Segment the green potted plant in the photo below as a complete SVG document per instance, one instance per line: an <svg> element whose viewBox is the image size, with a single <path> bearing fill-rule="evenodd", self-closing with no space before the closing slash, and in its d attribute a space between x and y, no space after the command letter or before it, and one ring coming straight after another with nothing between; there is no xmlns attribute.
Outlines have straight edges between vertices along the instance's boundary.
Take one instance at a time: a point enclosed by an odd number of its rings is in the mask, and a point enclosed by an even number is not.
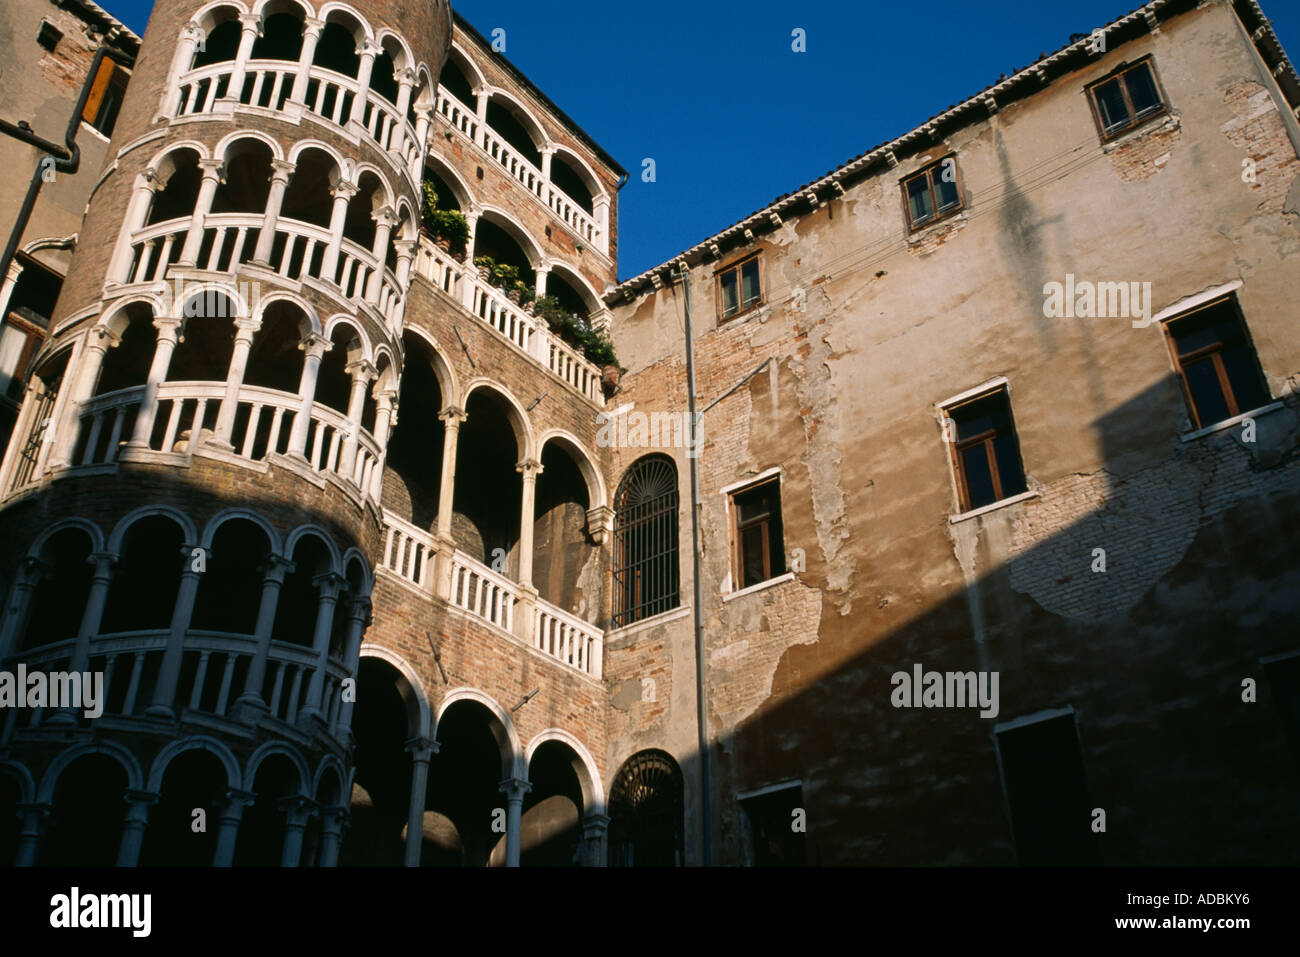
<svg viewBox="0 0 1300 957"><path fill-rule="evenodd" d="M582 344L582 350L587 359L602 369L602 388L607 397L619 392L619 384L623 370L619 365L612 340L606 331L589 328Z"/></svg>
<svg viewBox="0 0 1300 957"><path fill-rule="evenodd" d="M536 295L534 289L528 283L521 279L514 282L508 293L513 301L527 307L534 301Z"/></svg>
<svg viewBox="0 0 1300 957"><path fill-rule="evenodd" d="M461 261L465 258L469 235L469 224L464 214L456 210L439 209L439 198L434 184L429 180L425 180L422 185L422 198L421 215L423 228L429 233L435 244Z"/></svg>
<svg viewBox="0 0 1300 957"><path fill-rule="evenodd" d="M497 264L491 257L483 255L475 257L473 261L482 279L486 282L491 282L493 277L493 272Z"/></svg>

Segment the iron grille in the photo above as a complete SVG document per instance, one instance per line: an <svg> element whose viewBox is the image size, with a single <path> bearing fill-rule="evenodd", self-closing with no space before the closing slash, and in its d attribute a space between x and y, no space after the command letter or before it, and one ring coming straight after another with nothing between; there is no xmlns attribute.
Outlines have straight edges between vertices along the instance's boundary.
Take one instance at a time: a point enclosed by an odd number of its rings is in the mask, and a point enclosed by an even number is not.
<svg viewBox="0 0 1300 957"><path fill-rule="evenodd" d="M634 464L621 483L615 498L615 567L613 573L615 596L614 627L621 627L677 607L679 603L678 511L679 499L676 468L671 459L656 454Z"/></svg>
<svg viewBox="0 0 1300 957"><path fill-rule="evenodd" d="M657 749L637 753L625 763L617 775L610 794L610 864L616 866L680 866L683 861L683 781L679 767L670 755Z"/></svg>

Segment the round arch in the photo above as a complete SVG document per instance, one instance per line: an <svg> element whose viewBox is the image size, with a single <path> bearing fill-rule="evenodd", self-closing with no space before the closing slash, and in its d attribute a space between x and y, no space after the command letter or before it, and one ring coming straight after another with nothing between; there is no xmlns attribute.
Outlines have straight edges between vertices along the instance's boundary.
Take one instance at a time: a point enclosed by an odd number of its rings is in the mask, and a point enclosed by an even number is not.
<svg viewBox="0 0 1300 957"><path fill-rule="evenodd" d="M353 560L358 562L362 570L362 593L356 597L364 599L370 597L373 587L373 573L365 554L358 548L354 546L349 548L342 556L340 566L344 574Z"/></svg>
<svg viewBox="0 0 1300 957"><path fill-rule="evenodd" d="M217 530L226 522L234 520L246 520L258 526L266 534L273 553L278 556L282 555L280 537L277 530L262 516L254 511L239 507L231 507L222 510L210 519L203 532L199 544L206 549L211 549Z"/></svg>
<svg viewBox="0 0 1300 957"><path fill-rule="evenodd" d="M489 87L485 75L463 46L453 39L447 53L447 61L454 61L469 82L472 89L478 96Z"/></svg>
<svg viewBox="0 0 1300 957"><path fill-rule="evenodd" d="M435 738L438 724L450 706L459 701L473 701L485 707L497 720L488 724L497 742L501 754L503 774L509 778L525 778L527 767L523 757L518 734L509 715L501 705L489 695L472 688L461 687L446 693L438 708L434 728Z"/></svg>
<svg viewBox="0 0 1300 957"><path fill-rule="evenodd" d="M516 242L524 253L532 268L536 269L546 264L546 258L542 249L522 223L511 214L498 207L489 205L478 206L479 219L488 221L501 228Z"/></svg>
<svg viewBox="0 0 1300 957"><path fill-rule="evenodd" d="M114 303L93 327L105 329L115 337L120 337L131 321L131 317L126 312L133 306L143 305L149 308L154 318L168 315L170 311L161 297L146 293L135 293Z"/></svg>
<svg viewBox="0 0 1300 957"><path fill-rule="evenodd" d="M524 461L537 458L538 450L526 412L506 387L495 380L484 377L479 377L467 383L459 404L460 408L465 409L472 394L481 389L485 389L496 394L505 401L510 411L509 416L515 435L520 461Z"/></svg>
<svg viewBox="0 0 1300 957"><path fill-rule="evenodd" d="M205 33L210 33L216 26L230 18L226 17L219 18L218 15L224 10L232 11L235 19L250 12L247 6L239 0L217 0L202 7L190 17L190 21L198 24Z"/></svg>
<svg viewBox="0 0 1300 957"><path fill-rule="evenodd" d="M373 362L373 348L369 337L355 316L341 313L330 316L326 321L323 334L326 339L332 341L337 329L344 326L354 331L361 350L355 355L350 354L347 358L348 362L363 360Z"/></svg>
<svg viewBox="0 0 1300 957"><path fill-rule="evenodd" d="M550 138L540 120L518 99L508 92L498 87L492 87L488 93L489 99L499 100L505 107L521 124L532 140L536 149L540 151L546 150L551 144Z"/></svg>
<svg viewBox="0 0 1300 957"><path fill-rule="evenodd" d="M197 539L196 528L188 516L173 507L161 505L151 505L137 508L119 520L110 536L108 543L108 552L119 553L125 536L130 527L142 518L155 515L169 518L181 527L184 543L195 543Z"/></svg>
<svg viewBox="0 0 1300 957"><path fill-rule="evenodd" d="M589 752L577 737L571 733L557 728L550 728L539 733L529 742L524 757L525 768L531 770L532 758L538 747L548 741L555 741L565 744L573 751L584 772L578 775L584 801L584 816L591 815L604 814L606 805L600 772Z"/></svg>
<svg viewBox="0 0 1300 957"><path fill-rule="evenodd" d="M312 776L307 763L297 751L286 744L276 741L270 741L260 746L249 758L244 773L242 789L252 792L259 767L266 758L276 754L286 756L298 773L297 796L310 798L312 796L305 793L305 789Z"/></svg>
<svg viewBox="0 0 1300 957"><path fill-rule="evenodd" d="M447 163L437 154L430 152L425 158L425 166L431 169L451 190L462 212L468 216L471 210L480 208L474 193L467 182L453 166Z"/></svg>
<svg viewBox="0 0 1300 957"><path fill-rule="evenodd" d="M283 150L278 141L269 135L253 129L242 128L223 137L213 149L212 156L221 159L223 163L228 161L230 150L242 141L255 140L269 147L272 154L272 160L284 160Z"/></svg>
<svg viewBox="0 0 1300 957"><path fill-rule="evenodd" d="M252 6L251 13L264 16L263 12L269 5L277 3L286 4L297 7L304 19L315 17L315 13L311 6L304 0L254 0Z"/></svg>
<svg viewBox="0 0 1300 957"><path fill-rule="evenodd" d="M359 46L363 40L374 41L374 31L366 19L354 8L347 3L339 2L328 2L321 7L317 15L318 19L324 22L335 22L345 26L344 17L354 21L351 31ZM331 21L331 15L342 15Z"/></svg>
<svg viewBox="0 0 1300 957"><path fill-rule="evenodd" d="M169 313L171 318L180 319L187 318L185 314L190 304L196 299L207 299L210 293L226 298L236 306L236 316L220 316L232 320L249 318L250 310L246 297L233 283L210 280L192 282L183 287L183 296L173 299Z"/></svg>
<svg viewBox="0 0 1300 957"><path fill-rule="evenodd" d="M299 542L305 537L309 535L319 538L325 546L330 556L331 564L331 571L337 574L342 574L341 556L333 539L326 531L316 524L305 524L294 529L289 535L285 543L284 554L291 558Z"/></svg>
<svg viewBox="0 0 1300 957"><path fill-rule="evenodd" d="M0 761L0 773L9 776L18 783L21 803L31 803L35 798L36 788L34 779L30 771L25 765L11 759Z"/></svg>
<svg viewBox="0 0 1300 957"><path fill-rule="evenodd" d="M427 347L432 358L433 370L443 397L444 404L463 401L454 369L446 358L446 353L430 333L418 326L410 325L402 332L415 336ZM401 366L405 368L405 355Z"/></svg>
<svg viewBox="0 0 1300 957"><path fill-rule="evenodd" d="M43 775L37 795L37 802L52 804L58 780L65 769L80 757L92 754L100 754L114 758L121 764L127 775L127 790L141 790L144 779L142 769L134 754L127 748L113 741L103 739L73 745L61 752L50 764Z"/></svg>
<svg viewBox="0 0 1300 957"><path fill-rule="evenodd" d="M285 301L291 303L300 310L310 324L312 333L319 335L323 333L323 327L315 309L304 297L289 291L274 291L260 297L253 317L258 323L260 329L267 308L272 304L278 301Z"/></svg>
<svg viewBox="0 0 1300 957"><path fill-rule="evenodd" d="M538 440L539 453L544 451L548 443L554 441L569 453L582 474L587 486L590 509L609 505L607 488L602 475L591 456L577 438L565 430L557 428L552 428L543 433Z"/></svg>
<svg viewBox="0 0 1300 957"><path fill-rule="evenodd" d="M393 60L393 66L395 71L411 68L414 73L414 56L410 46L403 36L390 28L383 27L376 32L374 42L388 51ZM394 57L385 44L385 41L390 41L395 44L402 57Z"/></svg>
<svg viewBox="0 0 1300 957"><path fill-rule="evenodd" d="M401 675L412 694L412 698L406 699L408 710L408 724L411 728L413 737L432 739L434 732L434 721L428 698L419 675L403 657L385 647L374 645L367 645L363 643L360 654L362 658L374 658L389 664ZM413 714L410 710L413 703L415 710Z"/></svg>
<svg viewBox="0 0 1300 957"><path fill-rule="evenodd" d="M44 529L37 537L29 548L27 553L28 557L38 557L45 544L55 535L62 531L73 528L83 531L90 537L92 545L91 549L92 553L105 551L105 544L103 534L98 525L86 519L78 517L73 517L58 521Z"/></svg>
<svg viewBox="0 0 1300 957"><path fill-rule="evenodd" d="M342 763L336 757L327 755L318 766L312 779L311 794L313 801L317 797L323 780L328 772L333 771L337 778L339 785L339 794L337 800L341 803L345 803L351 785L351 775L346 773Z"/></svg>
<svg viewBox="0 0 1300 957"><path fill-rule="evenodd" d="M590 192L594 203L601 200L608 200L608 193L588 163L574 150L560 143L551 143L557 157L563 157L564 161L583 182Z"/></svg>
<svg viewBox="0 0 1300 957"><path fill-rule="evenodd" d="M157 793L161 792L166 770L173 759L185 752L193 750L204 750L214 755L226 771L228 785L232 788L239 788L241 783L241 774L238 762L233 753L224 743L212 737L204 735L191 735L170 743L159 752L150 769L148 780L148 790Z"/></svg>
<svg viewBox="0 0 1300 957"><path fill-rule="evenodd" d="M603 303L590 283L576 270L564 261L553 260L546 263L550 268L552 275L556 275L577 292L587 307L589 315L594 315L603 308Z"/></svg>

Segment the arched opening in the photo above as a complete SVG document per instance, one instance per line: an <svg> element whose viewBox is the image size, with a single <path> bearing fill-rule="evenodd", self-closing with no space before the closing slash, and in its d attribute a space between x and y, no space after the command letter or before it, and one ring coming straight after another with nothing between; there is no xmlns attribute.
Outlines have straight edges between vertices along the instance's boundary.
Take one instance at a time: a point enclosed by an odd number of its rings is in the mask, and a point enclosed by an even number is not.
<svg viewBox="0 0 1300 957"><path fill-rule="evenodd" d="M426 810L434 812L450 823L458 837L464 866L478 867L488 865L493 849L504 834L506 799L498 787L505 777L502 742L507 738L499 720L489 709L476 701L460 700L450 705L439 720L437 736L439 751L431 760ZM439 840L437 858L453 864L454 843L444 825ZM431 822L437 832L440 822L435 817Z"/></svg>
<svg viewBox="0 0 1300 957"><path fill-rule="evenodd" d="M146 303L131 303L119 315L124 321L118 334L119 340L117 345L108 349L105 355L94 393L97 396L145 384L155 351L157 330L153 323L153 312Z"/></svg>
<svg viewBox="0 0 1300 957"><path fill-rule="evenodd" d="M473 91L473 85L468 78L468 73L458 61L459 54L453 50L446 59L439 80L439 85L472 112L477 110L477 99Z"/></svg>
<svg viewBox="0 0 1300 957"><path fill-rule="evenodd" d="M360 659L357 680L357 701L353 716L352 731L355 742L353 786L350 799L351 827L343 848L341 860L345 866L400 866L403 861L403 832L408 812L412 761L404 745L417 733L412 689L398 670L384 660L367 656Z"/></svg>
<svg viewBox="0 0 1300 957"><path fill-rule="evenodd" d="M656 454L639 459L626 473L615 496L614 559L614 627L621 627L677 607L679 603L678 505L679 497L676 467L671 458Z"/></svg>
<svg viewBox="0 0 1300 957"><path fill-rule="evenodd" d="M28 485L35 477L39 456L43 447L43 437L50 421L57 396L62 385L72 348L64 348L57 354L48 358L37 367L31 381L34 388L27 401L34 403L28 434L21 438L12 478L11 489L18 489ZM0 442L7 446L10 439L19 440L12 432L14 420L0 418Z"/></svg>
<svg viewBox="0 0 1300 957"><path fill-rule="evenodd" d="M133 522L124 536L105 607L101 634L114 634L137 631L166 629L170 625L183 566L190 560L188 550L183 552L184 536L181 528L172 518L162 515L146 515Z"/></svg>
<svg viewBox="0 0 1300 957"><path fill-rule="evenodd" d="M525 121L517 112L518 108L513 104L496 95L489 99L486 115L486 122L502 139L516 150L520 156L539 169L542 163L540 149Z"/></svg>
<svg viewBox="0 0 1300 957"><path fill-rule="evenodd" d="M209 381L224 382L228 376L233 350L235 329L234 320L240 314L237 304L225 294L215 290L205 290L189 298L182 309L185 317L183 334L173 353L165 381Z"/></svg>
<svg viewBox="0 0 1300 957"><path fill-rule="evenodd" d="M452 211L461 211L462 207L456 193L448 183L432 165L426 165L424 173L424 180L432 184L436 192L438 209Z"/></svg>
<svg viewBox="0 0 1300 957"><path fill-rule="evenodd" d="M518 278L531 288L536 287L536 274L529 258L523 247L512 234L486 216L479 218L475 231L474 242L474 258L487 257L500 265L511 267L517 271Z"/></svg>
<svg viewBox="0 0 1300 957"><path fill-rule="evenodd" d="M287 756L277 753L266 756L258 766L252 789L256 796L254 802L244 810L237 840L234 866L272 867L281 865L286 835L286 799L300 794L302 785L298 770Z"/></svg>
<svg viewBox="0 0 1300 957"><path fill-rule="evenodd" d="M22 788L16 775L0 767L0 866L7 867L15 862L21 829L19 805L22 799Z"/></svg>
<svg viewBox="0 0 1300 957"><path fill-rule="evenodd" d="M42 546L39 557L45 566L31 600L31 610L21 648L26 649L59 642L77 636L85 608L94 571L89 560L93 546L89 535L80 528L65 528L51 536Z"/></svg>
<svg viewBox="0 0 1300 957"><path fill-rule="evenodd" d="M225 153L225 175L215 192L211 211L215 214L230 213L261 214L265 212L270 190L273 153L271 147L261 140L246 137L231 144Z"/></svg>
<svg viewBox="0 0 1300 957"><path fill-rule="evenodd" d="M270 542L263 528L251 520L234 517L222 523L215 533L206 558L206 569L200 577L192 623L192 630L254 635L261 600L265 562L271 550Z"/></svg>
<svg viewBox="0 0 1300 957"><path fill-rule="evenodd" d="M551 168L551 182L590 215L594 215L593 194L581 172L568 160L562 155L557 153L552 159Z"/></svg>
<svg viewBox="0 0 1300 957"><path fill-rule="evenodd" d="M439 505L439 490L442 471L445 426L438 416L446 403L434 367L436 359L431 348L421 338L407 334L404 338L406 357L399 398L400 416L388 442L382 501L384 507L423 530L435 531Z"/></svg>
<svg viewBox="0 0 1300 957"><path fill-rule="evenodd" d="M285 393L296 394L299 389L305 355L298 346L311 331L311 323L300 307L288 300L276 300L266 306L258 329L252 343L244 380L247 385L263 387Z"/></svg>
<svg viewBox="0 0 1300 957"><path fill-rule="evenodd" d="M382 41L380 51L376 56L373 63L370 86L371 91L383 97L389 104L396 105L399 91L399 87L396 77L397 64L404 62L405 57L395 38L388 36Z"/></svg>
<svg viewBox="0 0 1300 957"><path fill-rule="evenodd" d="M342 322L331 333L331 346L322 359L315 390L315 401L346 415L348 411L352 386L352 377L347 367L362 358L361 340L356 329Z"/></svg>
<svg viewBox="0 0 1300 957"><path fill-rule="evenodd" d="M359 45L362 34L354 19L341 12L337 11L331 13L318 41L312 65L324 68L354 79L358 76L360 65Z"/></svg>
<svg viewBox="0 0 1300 957"><path fill-rule="evenodd" d="M218 63L232 61L236 58L241 37L242 29L238 11L232 7L224 7L207 14L212 22L204 25L205 32L201 49L196 48L192 68L196 69Z"/></svg>
<svg viewBox="0 0 1300 957"><path fill-rule="evenodd" d="M328 767L322 773L316 789L315 800L318 811L312 815L305 833L301 867L320 867L323 846L325 814L341 806L341 782L337 771L332 767Z"/></svg>
<svg viewBox="0 0 1300 957"><path fill-rule="evenodd" d="M340 179L339 167L332 156L317 147L303 150L297 157L295 170L286 189L281 209L281 218L294 220L324 228L330 227L333 203L332 191Z"/></svg>
<svg viewBox="0 0 1300 957"><path fill-rule="evenodd" d="M556 271L552 271L547 277L546 292L547 296L554 299L564 313L576 316L585 321L589 318L590 308L586 299L576 287Z"/></svg>
<svg viewBox="0 0 1300 957"><path fill-rule="evenodd" d="M313 645L317 617L319 609L319 588L314 579L332 571L333 565L329 549L321 539L313 535L305 535L296 542L291 558L295 568L286 575L279 597L273 633L277 641L309 647ZM271 699L265 688L263 701ZM268 683L272 676L268 673Z"/></svg>
<svg viewBox="0 0 1300 957"><path fill-rule="evenodd" d="M282 0L275 0L263 8L262 34L254 40L250 56L251 60L271 60L296 62L300 59L303 45L303 19L301 9L296 4Z"/></svg>
<svg viewBox="0 0 1300 957"><path fill-rule="evenodd" d="M369 253L373 248L376 235L376 223L373 215L386 204L387 198L385 187L377 175L369 171L361 173L358 183L358 192L349 202L346 215L343 236Z"/></svg>
<svg viewBox="0 0 1300 957"><path fill-rule="evenodd" d="M558 440L552 440L544 447L541 459L543 470L537 481L535 496L533 582L543 599L565 609L576 610L582 597L582 578L587 564L597 551L588 544L586 536L586 514L590 504L586 482L572 451Z"/></svg>
<svg viewBox="0 0 1300 957"><path fill-rule="evenodd" d="M202 171L198 164L199 154L194 149L184 148L172 152L158 164L158 175L164 182L163 188L155 192L145 222L146 226L192 216L196 205L202 177Z"/></svg>
<svg viewBox="0 0 1300 957"><path fill-rule="evenodd" d="M680 768L669 754L657 750L647 750L634 755L621 766L611 789L609 804L609 865L616 866L673 867L683 864L683 782Z"/></svg>
<svg viewBox="0 0 1300 957"><path fill-rule="evenodd" d="M167 765L160 790L160 799L151 811L139 861L142 866L183 867L207 867L213 862L228 783L226 769L216 756L203 748L195 747L173 757Z"/></svg>
<svg viewBox="0 0 1300 957"><path fill-rule="evenodd" d="M67 867L110 867L116 864L127 807L125 801L128 776L121 763L109 755L91 753L77 758L61 772L55 786L52 811L41 843L40 862L42 866Z"/></svg>
<svg viewBox="0 0 1300 957"><path fill-rule="evenodd" d="M520 866L574 866L581 863L581 821L584 803L579 775L582 771L580 760L571 747L562 742L551 740L543 743L534 751L529 766L528 777L533 789L525 796L521 826ZM503 864L505 845L503 840L497 849Z"/></svg>
<svg viewBox="0 0 1300 957"><path fill-rule="evenodd" d="M457 446L457 461L453 505L454 514L452 534L460 550L497 571L512 576L517 575L522 489L522 479L516 468L522 455L512 424L513 409L502 396L487 387L472 392L466 403L466 419L461 426Z"/></svg>

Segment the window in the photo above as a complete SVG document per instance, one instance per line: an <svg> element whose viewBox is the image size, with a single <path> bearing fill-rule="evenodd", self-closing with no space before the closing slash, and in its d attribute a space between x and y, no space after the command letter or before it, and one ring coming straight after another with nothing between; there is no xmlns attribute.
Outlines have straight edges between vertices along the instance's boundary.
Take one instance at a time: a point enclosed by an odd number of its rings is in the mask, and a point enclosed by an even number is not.
<svg viewBox="0 0 1300 957"><path fill-rule="evenodd" d="M1275 696L1275 701L1280 714L1286 739L1298 766L1300 766L1300 652L1292 652L1261 661Z"/></svg>
<svg viewBox="0 0 1300 957"><path fill-rule="evenodd" d="M1149 58L1125 68L1088 88L1090 103L1103 140L1111 139L1163 112L1166 108L1152 63Z"/></svg>
<svg viewBox="0 0 1300 957"><path fill-rule="evenodd" d="M63 35L62 31L49 21L43 18L38 33L37 42L41 47L50 52L54 51Z"/></svg>
<svg viewBox="0 0 1300 957"><path fill-rule="evenodd" d="M743 313L761 304L762 298L759 258L757 254L718 272L718 296L720 319L725 321Z"/></svg>
<svg viewBox="0 0 1300 957"><path fill-rule="evenodd" d="M761 583L785 573L785 566L780 497L780 476L732 494L731 499L735 533L734 578L737 590Z"/></svg>
<svg viewBox="0 0 1300 957"><path fill-rule="evenodd" d="M82 119L102 134L111 137L126 89L128 74L110 59L106 58L101 61L83 110Z"/></svg>
<svg viewBox="0 0 1300 957"><path fill-rule="evenodd" d="M1091 829L1091 803L1088 798L1083 760L1072 710L994 730L998 755L1019 863L1028 866L1085 866L1101 864L1098 839Z"/></svg>
<svg viewBox="0 0 1300 957"><path fill-rule="evenodd" d="M1227 296L1164 324L1171 351L1195 428L1204 428L1267 404L1270 398L1260 366L1235 297Z"/></svg>
<svg viewBox="0 0 1300 957"><path fill-rule="evenodd" d="M615 566L613 572L615 595L613 626L619 628L675 608L679 605L678 506L679 497L676 466L671 459L662 455L651 455L636 462L621 482L615 498Z"/></svg>
<svg viewBox="0 0 1300 957"><path fill-rule="evenodd" d="M681 770L674 759L664 751L651 750L641 752L628 759L620 769L610 790L608 855L610 866L673 867L683 864L684 788Z"/></svg>
<svg viewBox="0 0 1300 957"><path fill-rule="evenodd" d="M925 168L913 176L903 180L902 184L910 228L914 229L945 217L961 208L960 192L958 185L955 157L949 156Z"/></svg>
<svg viewBox="0 0 1300 957"><path fill-rule="evenodd" d="M946 436L951 442L961 510L966 511L982 507L1026 491L1027 487L1006 388L1001 388L946 408L947 419L953 424L945 426Z"/></svg>
<svg viewBox="0 0 1300 957"><path fill-rule="evenodd" d="M806 823L801 784L796 784L766 789L759 794L739 799L749 825L754 865L758 867L803 867L807 865L806 835Z"/></svg>

